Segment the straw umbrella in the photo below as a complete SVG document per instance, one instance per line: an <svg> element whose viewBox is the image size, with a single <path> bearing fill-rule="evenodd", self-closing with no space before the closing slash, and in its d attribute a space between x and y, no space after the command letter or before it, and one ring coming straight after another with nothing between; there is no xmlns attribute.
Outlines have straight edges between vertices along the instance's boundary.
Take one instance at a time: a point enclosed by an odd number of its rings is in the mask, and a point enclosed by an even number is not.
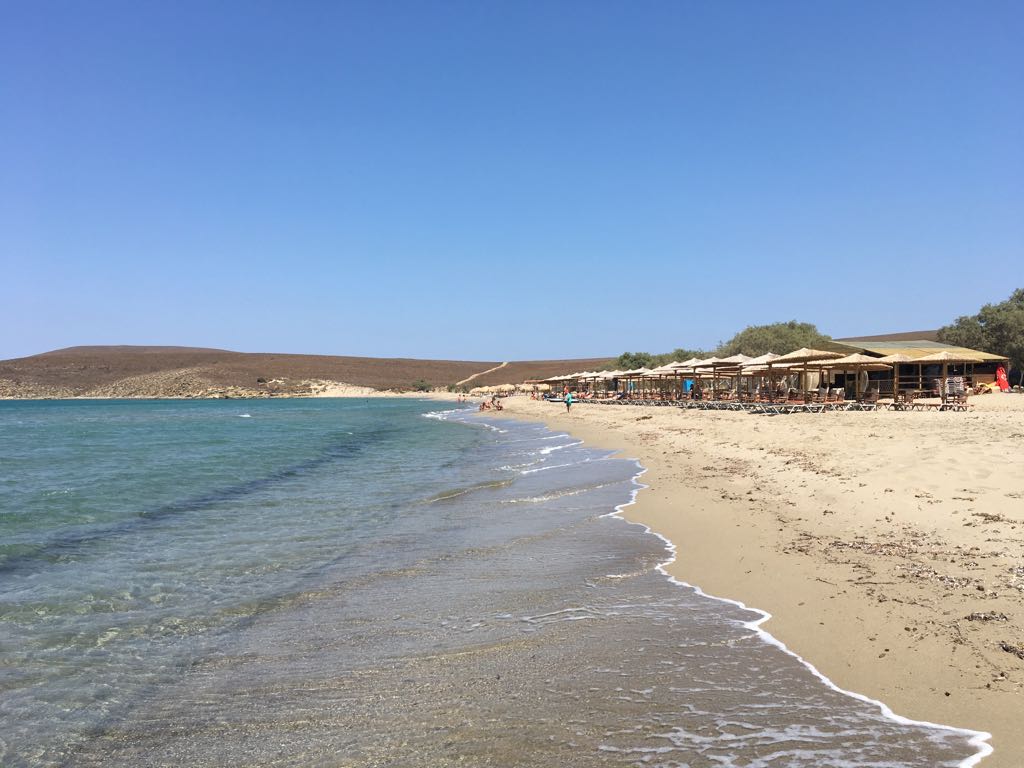
<svg viewBox="0 0 1024 768"><path fill-rule="evenodd" d="M748 359L744 364L744 366L750 366L765 365L776 360L781 356L778 354L769 352L763 355Z"/></svg>
<svg viewBox="0 0 1024 768"><path fill-rule="evenodd" d="M574 373L574 377L577 381L577 389L583 390L584 388L583 383L589 381L594 374L586 371L582 371L575 374Z"/></svg>
<svg viewBox="0 0 1024 768"><path fill-rule="evenodd" d="M599 383L603 390L607 392L609 382L621 373L617 371L611 371L603 370L601 371L595 371L592 378L592 389L596 395Z"/></svg>
<svg viewBox="0 0 1024 768"><path fill-rule="evenodd" d="M780 356L768 362L769 376L771 375L771 369L778 365L803 364L803 380L806 385L808 364L812 362L817 362L840 358L845 356L841 353L812 349L808 348L801 348L792 352Z"/></svg>
<svg viewBox="0 0 1024 768"><path fill-rule="evenodd" d="M610 371L601 371L597 380L603 382L605 391L608 392L611 381L621 376L624 372L617 370Z"/></svg>
<svg viewBox="0 0 1024 768"><path fill-rule="evenodd" d="M737 354L728 357L719 359L712 364L712 375L713 381L717 379L717 372L719 368L724 368L735 369L738 380L740 367L748 363L753 359L749 356L741 354ZM737 380L737 393L738 395L739 384Z"/></svg>
<svg viewBox="0 0 1024 768"><path fill-rule="evenodd" d="M855 353L836 359L830 360L825 367L841 370L845 373L847 370L854 369L859 375L859 371L880 370L886 370L892 367L892 363L885 363L875 358L859 353ZM855 397L860 397L860 375L855 380Z"/></svg>
<svg viewBox="0 0 1024 768"><path fill-rule="evenodd" d="M659 390L663 392L664 388L662 385L665 378L670 376L674 376L675 371L672 367L672 362L655 368L649 373L644 376L644 378L653 380L658 382Z"/></svg>
<svg viewBox="0 0 1024 768"><path fill-rule="evenodd" d="M703 359L692 361L686 368L691 371L695 379L699 378L702 369L711 368L715 363L719 361L718 357L713 356Z"/></svg>
<svg viewBox="0 0 1024 768"><path fill-rule="evenodd" d="M788 363L803 363L822 360L835 359L845 357L842 353L806 348L802 348L792 352L778 356L774 360L770 361L769 365Z"/></svg>
<svg viewBox="0 0 1024 768"><path fill-rule="evenodd" d="M951 363L971 363L984 362L982 358L967 353L953 352L946 350L936 353L917 358L913 362L923 367L926 364L941 363L942 367L942 374L940 390L940 395L944 403L946 399L946 382L948 366Z"/></svg>
<svg viewBox="0 0 1024 768"><path fill-rule="evenodd" d="M762 355L746 359L748 360L740 365L740 375L745 375L750 378L757 376L762 376L767 370L766 365L780 357L780 355L769 352Z"/></svg>
<svg viewBox="0 0 1024 768"><path fill-rule="evenodd" d="M643 367L640 368L626 371L622 375L623 378L629 383L651 372L649 368Z"/></svg>
<svg viewBox="0 0 1024 768"><path fill-rule="evenodd" d="M898 399L900 387L899 386L899 380L900 364L914 363L914 358L908 355L901 353L897 353L878 358L876 362L891 364L893 365L893 390L894 402Z"/></svg>
<svg viewBox="0 0 1024 768"><path fill-rule="evenodd" d="M666 365L672 369L673 376L679 379L679 384L680 392L682 392L682 383L686 376L686 371L690 369L694 364L700 361L699 358L693 357L685 361L679 362L673 362Z"/></svg>

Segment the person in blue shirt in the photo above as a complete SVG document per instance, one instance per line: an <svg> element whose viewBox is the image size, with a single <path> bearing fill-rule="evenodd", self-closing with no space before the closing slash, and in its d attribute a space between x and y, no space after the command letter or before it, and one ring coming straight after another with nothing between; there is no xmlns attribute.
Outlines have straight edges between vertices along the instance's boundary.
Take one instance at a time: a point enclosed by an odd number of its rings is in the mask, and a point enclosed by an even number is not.
<svg viewBox="0 0 1024 768"><path fill-rule="evenodd" d="M573 397L571 392L566 392L564 398L566 406L567 412L569 412L573 401Z"/></svg>

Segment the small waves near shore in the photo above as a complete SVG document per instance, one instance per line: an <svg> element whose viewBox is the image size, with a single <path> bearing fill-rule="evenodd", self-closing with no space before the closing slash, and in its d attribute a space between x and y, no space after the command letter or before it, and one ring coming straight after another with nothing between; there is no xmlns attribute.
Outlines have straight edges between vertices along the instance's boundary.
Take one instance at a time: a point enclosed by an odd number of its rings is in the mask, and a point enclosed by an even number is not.
<svg viewBox="0 0 1024 768"><path fill-rule="evenodd" d="M228 765L751 766L969 766L985 752L978 733L900 719L879 704L838 690L757 628L765 615L670 581L661 567L673 554L667 542L615 515L639 490L639 465L540 426L404 400L226 402L3 403L0 494L0 764L14 766Z"/></svg>

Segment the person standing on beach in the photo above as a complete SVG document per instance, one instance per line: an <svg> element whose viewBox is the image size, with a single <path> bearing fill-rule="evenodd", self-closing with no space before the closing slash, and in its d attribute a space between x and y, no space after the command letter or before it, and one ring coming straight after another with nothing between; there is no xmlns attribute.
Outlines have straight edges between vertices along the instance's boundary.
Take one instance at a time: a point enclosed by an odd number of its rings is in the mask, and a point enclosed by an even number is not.
<svg viewBox="0 0 1024 768"><path fill-rule="evenodd" d="M566 391L564 398L566 406L567 412L569 412L573 401L572 392Z"/></svg>

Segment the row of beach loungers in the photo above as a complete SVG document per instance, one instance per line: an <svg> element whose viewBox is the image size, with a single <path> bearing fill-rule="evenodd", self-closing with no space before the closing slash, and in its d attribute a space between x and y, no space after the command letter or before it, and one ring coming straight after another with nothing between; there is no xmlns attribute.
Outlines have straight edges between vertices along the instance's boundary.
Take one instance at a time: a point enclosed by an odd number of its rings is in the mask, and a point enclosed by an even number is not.
<svg viewBox="0 0 1024 768"><path fill-rule="evenodd" d="M860 400L846 400L843 390L830 390L824 389L809 393L801 393L793 391L770 398L763 398L746 395L737 398L734 393L725 393L718 396L699 399L681 398L675 396L657 397L603 397L574 396L574 403L590 403L606 405L674 406L688 409L741 411L758 414L775 415L798 413L819 413L829 411L874 411L878 410L937 411L967 411L970 407L966 400L966 394L950 392L943 402L926 402L914 397L913 393L903 393L893 402L880 402L878 390L869 390ZM560 397L551 399L561 401Z"/></svg>

